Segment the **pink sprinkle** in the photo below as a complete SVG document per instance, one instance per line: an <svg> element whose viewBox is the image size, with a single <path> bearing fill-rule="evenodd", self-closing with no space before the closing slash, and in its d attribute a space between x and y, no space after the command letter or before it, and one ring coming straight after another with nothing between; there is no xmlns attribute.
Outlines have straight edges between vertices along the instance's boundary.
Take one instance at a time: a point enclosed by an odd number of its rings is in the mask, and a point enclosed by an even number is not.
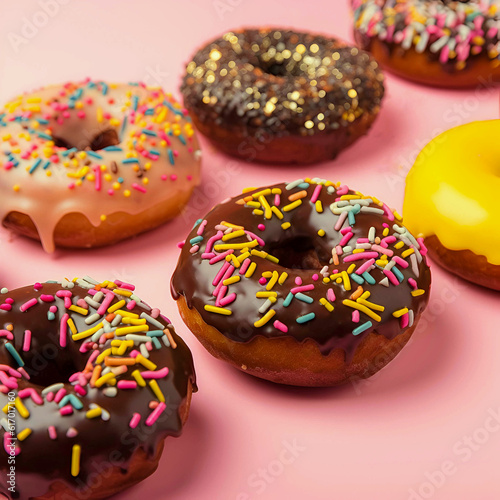
<svg viewBox="0 0 500 500"><path fill-rule="evenodd" d="M317 281L319 279L319 275L317 274L313 274L312 279L314 280L312 281Z"/></svg>
<svg viewBox="0 0 500 500"><path fill-rule="evenodd" d="M247 270L251 263L251 260L248 258L246 258L243 262L240 268L239 273L241 275L245 274Z"/></svg>
<svg viewBox="0 0 500 500"><path fill-rule="evenodd" d="M219 300L220 306L224 307L231 303L235 300L237 296L236 293L232 293Z"/></svg>
<svg viewBox="0 0 500 500"><path fill-rule="evenodd" d="M339 231L348 216L346 211L342 212L337 221L334 227L335 230Z"/></svg>
<svg viewBox="0 0 500 500"><path fill-rule="evenodd" d="M127 305L128 306L126 306L128 310L133 310L136 305L136 301L135 300L131 300Z"/></svg>
<svg viewBox="0 0 500 500"><path fill-rule="evenodd" d="M170 176L170 178L172 181L176 181L177 179L177 175L173 174Z"/></svg>
<svg viewBox="0 0 500 500"><path fill-rule="evenodd" d="M57 435L56 428L53 426L49 426L48 429L48 433L51 440L55 440L57 439Z"/></svg>
<svg viewBox="0 0 500 500"><path fill-rule="evenodd" d="M144 187L136 183L133 183L132 186L132 188L142 193L146 193L148 191Z"/></svg>
<svg viewBox="0 0 500 500"><path fill-rule="evenodd" d="M264 285L267 283L267 279L265 277L261 277L259 280L259 284Z"/></svg>
<svg viewBox="0 0 500 500"><path fill-rule="evenodd" d="M137 383L136 381L126 380L119 380L117 384L118 389L133 389L137 388Z"/></svg>
<svg viewBox="0 0 500 500"><path fill-rule="evenodd" d="M263 224L258 224L258 226L257 226L260 231L264 231L265 229L265 225Z"/></svg>
<svg viewBox="0 0 500 500"><path fill-rule="evenodd" d="M383 206L383 208L387 216L390 221L394 221L395 218L393 213L388 206L384 203Z"/></svg>
<svg viewBox="0 0 500 500"><path fill-rule="evenodd" d="M265 245L265 241L258 236L253 233L249 231L245 231L245 233L249 235L249 236L257 241L260 246L264 246Z"/></svg>
<svg viewBox="0 0 500 500"><path fill-rule="evenodd" d="M410 314L406 313L401 316L401 328L405 328L408 326L409 322L409 315Z"/></svg>
<svg viewBox="0 0 500 500"><path fill-rule="evenodd" d="M49 295L44 294L40 295L40 300L42 300L44 302L54 302L55 300L54 296L53 295Z"/></svg>
<svg viewBox="0 0 500 500"><path fill-rule="evenodd" d="M62 416L67 416L72 414L73 413L73 409L72 405L69 404L61 408L60 409L59 411Z"/></svg>
<svg viewBox="0 0 500 500"><path fill-rule="evenodd" d="M12 306L8 304L3 304L1 305L0 306L0 310L10 311L12 308Z"/></svg>
<svg viewBox="0 0 500 500"><path fill-rule="evenodd" d="M199 225L197 231L197 235L200 236L202 235L206 226L208 222L207 220L203 220Z"/></svg>
<svg viewBox="0 0 500 500"><path fill-rule="evenodd" d="M359 267L355 272L356 272L356 274L360 275L369 270L371 266L375 263L375 259L370 259Z"/></svg>
<svg viewBox="0 0 500 500"><path fill-rule="evenodd" d="M288 331L288 327L284 324L278 320L275 320L273 324L275 328L279 330L284 333L287 333Z"/></svg>
<svg viewBox="0 0 500 500"><path fill-rule="evenodd" d="M49 311L52 313L56 313L58 311L57 307L53 305L53 307L52 305L49 309Z"/></svg>
<svg viewBox="0 0 500 500"><path fill-rule="evenodd" d="M334 292L332 288L329 288L327 291L327 298L330 302L334 302L336 299L335 293Z"/></svg>
<svg viewBox="0 0 500 500"><path fill-rule="evenodd" d="M339 243L340 246L345 246L349 241L352 238L353 234L354 233L350 232L343 237Z"/></svg>
<svg viewBox="0 0 500 500"><path fill-rule="evenodd" d="M399 282L394 274L390 270L384 269L383 272L388 278L391 283L397 286L398 284L399 286Z"/></svg>
<svg viewBox="0 0 500 500"><path fill-rule="evenodd" d="M358 323L360 319L360 315L358 310L354 310L352 313L352 320L354 323Z"/></svg>
<svg viewBox="0 0 500 500"><path fill-rule="evenodd" d="M428 252L428 250L424 243L424 239L422 237L418 237L420 238L417 238L417 242L418 242L421 248L420 247L420 252L424 257Z"/></svg>
<svg viewBox="0 0 500 500"><path fill-rule="evenodd" d="M46 400L49 402L52 402L54 399L54 394L55 393L51 392L46 396Z"/></svg>
<svg viewBox="0 0 500 500"><path fill-rule="evenodd" d="M13 336L12 332L11 332L7 330L0 330L0 337L7 337L8 340L13 340L14 336Z"/></svg>
<svg viewBox="0 0 500 500"><path fill-rule="evenodd" d="M111 304L114 298L114 294L110 293L109 292L103 300L97 312L99 315L103 315Z"/></svg>
<svg viewBox="0 0 500 500"><path fill-rule="evenodd" d="M61 388L56 394L54 400L57 403L59 403L63 398L66 394L67 392L65 388Z"/></svg>
<svg viewBox="0 0 500 500"><path fill-rule="evenodd" d="M95 174L95 189L96 191L100 191L102 186L102 172L99 165L95 165L93 169Z"/></svg>
<svg viewBox="0 0 500 500"><path fill-rule="evenodd" d="M164 378L168 375L169 371L170 370L166 367L162 368L162 369L154 371L145 371L141 372L142 377L145 379L157 379Z"/></svg>
<svg viewBox="0 0 500 500"><path fill-rule="evenodd" d="M230 249L225 252L216 256L209 261L210 264L214 264L220 261L225 259L225 257L235 252L233 249Z"/></svg>
<svg viewBox="0 0 500 500"><path fill-rule="evenodd" d="M408 282L414 289L418 289L418 285L415 279L411 278L410 279L409 277Z"/></svg>
<svg viewBox="0 0 500 500"><path fill-rule="evenodd" d="M69 316L68 314L64 314L61 319L60 326L60 346L64 348L67 344L67 321L69 320Z"/></svg>
<svg viewBox="0 0 500 500"><path fill-rule="evenodd" d="M218 284L221 280L223 276L226 271L230 266L230 263L226 261L216 275L212 283L213 286L217 286Z"/></svg>
<svg viewBox="0 0 500 500"><path fill-rule="evenodd" d="M166 404L162 402L161 401L158 405L148 417L146 420L146 424L147 426L151 426L156 422L160 415L164 412L166 408Z"/></svg>
<svg viewBox="0 0 500 500"><path fill-rule="evenodd" d="M206 247L205 250L208 253L212 251L212 248L215 242L222 238L223 234L223 232L219 230L215 235L208 239Z"/></svg>
<svg viewBox="0 0 500 500"><path fill-rule="evenodd" d="M275 195L274 204L277 207L281 206L280 205L280 195L278 194Z"/></svg>
<svg viewBox="0 0 500 500"><path fill-rule="evenodd" d="M164 174L162 175L161 176L161 180L166 181L168 178L169 177L165 174Z"/></svg>
<svg viewBox="0 0 500 500"><path fill-rule="evenodd" d="M390 256L388 257L392 257L394 253L393 251L389 249L379 245L373 244L371 247L371 249L378 252Z"/></svg>
<svg viewBox="0 0 500 500"><path fill-rule="evenodd" d="M71 292L68 290L60 290L56 292L56 296L59 298L68 297L72 297L72 292Z"/></svg>
<svg viewBox="0 0 500 500"><path fill-rule="evenodd" d="M301 278L297 276L295 279L295 284L298 285L302 285L302 280Z"/></svg>
<svg viewBox="0 0 500 500"><path fill-rule="evenodd" d="M314 203L317 201L322 188L322 184L318 184L315 189L311 198L311 202Z"/></svg>
<svg viewBox="0 0 500 500"><path fill-rule="evenodd" d="M207 253L205 252L201 254L201 258L206 260L207 259L211 259L216 256L216 254L211 252L212 253Z"/></svg>
<svg viewBox="0 0 500 500"><path fill-rule="evenodd" d="M141 415L138 413L134 413L132 419L130 420L129 427L133 429L135 429L139 423L141 419Z"/></svg>
<svg viewBox="0 0 500 500"><path fill-rule="evenodd" d="M342 235L345 235L353 230L351 228L349 225L348 227L341 229L340 232Z"/></svg>
<svg viewBox="0 0 500 500"><path fill-rule="evenodd" d="M74 388L77 393L81 396L85 396L87 393L87 392L81 385L77 384Z"/></svg>
<svg viewBox="0 0 500 500"><path fill-rule="evenodd" d="M343 195L347 194L349 191L349 189L347 185L341 185L337 190L337 194L342 196Z"/></svg>
<svg viewBox="0 0 500 500"><path fill-rule="evenodd" d="M36 298L32 298L20 306L20 308L21 312L25 312L32 307L37 304L37 300Z"/></svg>
<svg viewBox="0 0 500 500"><path fill-rule="evenodd" d="M10 298L6 298L8 299L5 299L5 302L8 304L12 305L14 303L14 299Z"/></svg>
<svg viewBox="0 0 500 500"><path fill-rule="evenodd" d="M78 435L78 431L73 427L72 427L67 431L66 436L69 438L73 438L77 436Z"/></svg>
<svg viewBox="0 0 500 500"><path fill-rule="evenodd" d="M25 330L24 338L23 343L23 351L27 352L28 351L30 350L31 340L31 335L32 335L30 330Z"/></svg>
<svg viewBox="0 0 500 500"><path fill-rule="evenodd" d="M364 252L360 253L348 255L343 258L344 262L352 262L352 261L368 259L374 258L378 258L378 253L376 252Z"/></svg>
<svg viewBox="0 0 500 500"><path fill-rule="evenodd" d="M314 290L315 286L312 284L308 285L307 285L295 287L290 290L292 294L295 294L301 292L305 292Z"/></svg>
<svg viewBox="0 0 500 500"><path fill-rule="evenodd" d="M177 247L180 249L182 249L184 246L186 242L184 241L186 240L182 241L181 241L177 243Z"/></svg>
<svg viewBox="0 0 500 500"><path fill-rule="evenodd" d="M398 256L394 256L392 260L394 261L403 268L405 269L406 268L409 266L408 262Z"/></svg>
<svg viewBox="0 0 500 500"><path fill-rule="evenodd" d="M199 245L194 245L194 246L190 248L189 252L192 254L193 254L199 251L200 248Z"/></svg>

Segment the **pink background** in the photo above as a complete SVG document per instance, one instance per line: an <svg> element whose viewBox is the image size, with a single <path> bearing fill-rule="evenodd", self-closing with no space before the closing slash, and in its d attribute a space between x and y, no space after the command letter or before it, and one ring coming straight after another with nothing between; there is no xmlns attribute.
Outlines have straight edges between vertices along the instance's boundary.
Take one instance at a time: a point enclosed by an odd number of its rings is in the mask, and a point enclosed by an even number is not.
<svg viewBox="0 0 500 500"><path fill-rule="evenodd" d="M169 292L169 280L177 259L177 241L185 237L187 227L215 203L245 187L313 175L342 181L367 194L373 194L401 211L405 175L419 149L436 134L459 123L498 117L498 92L479 87L471 91L445 91L416 86L387 75L387 96L380 116L371 133L334 161L306 168L270 168L242 163L219 154L204 142L204 183L195 195L186 214L159 229L118 246L92 251L60 251L49 257L38 244L0 230L0 284L11 288L44 280L89 274L99 279L117 278L136 283L139 295L169 316L193 350L201 389L193 398L192 413L182 439L169 439L157 474L120 496L119 500L152 499L342 499L399 500L426 498L445 499L499 499L500 421L500 348L498 294L467 284L434 267L431 303L412 342L389 367L368 381L331 390L309 390L280 387L245 376L210 357L183 324ZM329 33L351 40L350 15L345 1L225 0L158 1L46 0L52 7L51 16L41 14L43 1L4 2L0 19L0 99L2 103L20 91L55 82L90 77L118 81L142 80L177 92L184 64L200 44L231 28L247 25L279 25ZM284 452L284 442L297 445L296 457ZM13 34L25 37L25 43L16 45ZM30 29L26 27L31 19L41 26ZM496 423L489 415L498 413Z"/></svg>

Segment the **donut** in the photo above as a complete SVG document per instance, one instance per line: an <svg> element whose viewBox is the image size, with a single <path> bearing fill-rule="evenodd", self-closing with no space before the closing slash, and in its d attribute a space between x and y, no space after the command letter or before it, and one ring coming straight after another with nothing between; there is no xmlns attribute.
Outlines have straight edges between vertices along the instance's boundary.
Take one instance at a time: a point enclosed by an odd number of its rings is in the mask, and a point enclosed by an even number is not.
<svg viewBox="0 0 500 500"><path fill-rule="evenodd" d="M384 67L398 75L416 82L441 87L472 87L484 84L490 85L495 81L500 81L500 41L498 29L500 18L497 1L486 0L351 0L354 13L354 23L355 39L362 48L371 52Z"/></svg>
<svg viewBox="0 0 500 500"><path fill-rule="evenodd" d="M192 391L196 389L193 363L189 349L176 334L170 321L136 297L133 286L119 281L99 283L87 277L70 281L40 283L10 291L3 289L0 298L0 401L1 405L0 420L3 429L2 478L15 469L6 486L3 478L0 491L10 499L63 500L78 498L106 498L144 479L156 470L166 435L178 436L188 415Z"/></svg>
<svg viewBox="0 0 500 500"><path fill-rule="evenodd" d="M434 139L421 151L407 177L403 212L408 228L416 234L424 236L431 258L450 272L481 286L500 290L500 215L497 203L497 197L500 190L500 146L496 140L500 131L500 120L492 120L469 123L449 130Z"/></svg>
<svg viewBox="0 0 500 500"><path fill-rule="evenodd" d="M368 197L343 185L316 178L307 178L260 188L249 188L241 195L217 205L205 218L199 219L185 241L171 283L171 289L185 323L210 353L247 373L278 383L302 386L330 386L371 376L393 359L410 338L428 301L430 285L430 274L423 242L414 238L403 225L400 216L374 197Z"/></svg>
<svg viewBox="0 0 500 500"><path fill-rule="evenodd" d="M368 131L379 111L384 93L383 76L376 61L367 53L333 38L302 32L273 28L231 31L200 49L188 65L181 89L186 107L192 116L195 127L220 150L248 161L270 162L279 164L308 163L330 160Z"/></svg>
<svg viewBox="0 0 500 500"><path fill-rule="evenodd" d="M0 219L6 227L31 238L40 239L46 251L53 252L55 247L86 248L111 244L156 227L177 214L199 182L200 152L191 122L185 111L171 96L156 88L148 88L143 84L114 84L86 80L82 82L50 86L34 92L21 95L8 103L0 113Z"/></svg>

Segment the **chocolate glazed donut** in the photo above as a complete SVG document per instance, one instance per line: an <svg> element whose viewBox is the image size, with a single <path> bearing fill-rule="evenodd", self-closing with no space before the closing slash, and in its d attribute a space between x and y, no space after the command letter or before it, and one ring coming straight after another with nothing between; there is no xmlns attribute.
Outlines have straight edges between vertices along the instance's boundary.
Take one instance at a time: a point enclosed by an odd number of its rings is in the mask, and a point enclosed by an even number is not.
<svg viewBox="0 0 500 500"><path fill-rule="evenodd" d="M144 479L156 470L166 435L178 436L188 415L192 391L196 389L193 365L190 351L166 318L140 300L133 292L133 287L121 282L100 284L88 278L74 282L36 284L0 295L0 402L3 436L1 492L10 499L68 500L77 498L88 499L106 498ZM5 482L13 462L15 469L15 487Z"/></svg>
<svg viewBox="0 0 500 500"><path fill-rule="evenodd" d="M301 32L272 28L263 28L229 32L200 49L188 65L181 89L184 97L184 104L189 111L198 130L224 152L246 160L279 163L310 163L329 160L368 131L379 111L384 92L383 77L376 61L367 53L333 38Z"/></svg>
<svg viewBox="0 0 500 500"><path fill-rule="evenodd" d="M428 300L430 285L430 272L422 239L416 240L402 224L401 217L379 200L322 179L300 179L289 184L279 184L258 189L253 188L217 206L204 218L199 220L187 238L172 279L172 292L185 322L210 353L253 375L279 383L307 386L327 386L370 376L390 361L408 341Z"/></svg>

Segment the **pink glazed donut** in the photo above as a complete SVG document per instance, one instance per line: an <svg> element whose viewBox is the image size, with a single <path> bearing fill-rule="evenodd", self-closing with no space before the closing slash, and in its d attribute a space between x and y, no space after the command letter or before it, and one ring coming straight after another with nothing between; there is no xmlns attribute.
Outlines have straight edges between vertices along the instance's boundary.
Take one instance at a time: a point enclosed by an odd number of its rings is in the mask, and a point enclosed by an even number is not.
<svg viewBox="0 0 500 500"><path fill-rule="evenodd" d="M4 225L23 235L40 240L45 250L51 252L57 247L81 248L108 245L158 226L179 213L200 180L200 151L188 113L170 95L157 88L149 88L142 84L115 84L86 80L82 82L52 86L21 95L5 105L0 115L0 219Z"/></svg>

